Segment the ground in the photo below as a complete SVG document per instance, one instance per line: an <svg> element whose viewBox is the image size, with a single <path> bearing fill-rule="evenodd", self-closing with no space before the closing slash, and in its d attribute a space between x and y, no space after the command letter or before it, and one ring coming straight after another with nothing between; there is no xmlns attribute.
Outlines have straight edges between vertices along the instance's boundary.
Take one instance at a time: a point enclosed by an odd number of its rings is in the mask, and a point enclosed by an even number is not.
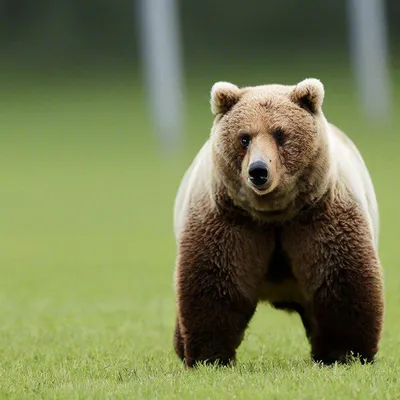
<svg viewBox="0 0 400 400"><path fill-rule="evenodd" d="M381 211L380 253L385 270L387 303L384 333L376 365L321 368L310 362L309 349L299 318L260 305L239 351L237 367L231 368L204 367L188 372L180 364L172 349L175 306L172 279L175 249L172 227L172 204L181 176L208 133L211 121L208 105L208 93L213 81L232 78L216 74L199 81L190 81L187 140L179 154L166 155L155 149L156 142L151 135L142 89L129 74L114 76L105 82L95 77L70 81L49 77L43 80L19 77L2 86L0 165L0 305L0 397L91 398L117 398L300 399L396 399L400 392L400 307L400 248L398 241L400 187L398 183L400 137L395 123L370 123L363 118L356 106L353 90L337 73L325 72L327 117L351 135L365 156L375 183ZM275 79L275 75L261 71L248 75L253 85ZM307 76L300 74L281 83L292 83ZM393 79L400 88L400 75ZM392 109L399 109L399 98Z"/></svg>

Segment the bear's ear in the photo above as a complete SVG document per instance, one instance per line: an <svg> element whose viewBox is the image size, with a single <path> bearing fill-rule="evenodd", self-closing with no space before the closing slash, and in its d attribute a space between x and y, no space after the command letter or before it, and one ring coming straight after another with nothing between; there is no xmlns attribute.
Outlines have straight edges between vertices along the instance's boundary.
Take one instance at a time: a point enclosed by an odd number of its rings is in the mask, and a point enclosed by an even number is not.
<svg viewBox="0 0 400 400"><path fill-rule="evenodd" d="M238 101L240 96L240 89L235 85L228 82L218 82L213 85L211 92L211 97L210 101L211 105L211 110L214 115L223 114L230 110Z"/></svg>
<svg viewBox="0 0 400 400"><path fill-rule="evenodd" d="M293 90L290 94L291 100L297 104L311 113L317 112L322 106L323 101L324 97L324 87L322 83L318 79L310 78L304 80L297 84Z"/></svg>

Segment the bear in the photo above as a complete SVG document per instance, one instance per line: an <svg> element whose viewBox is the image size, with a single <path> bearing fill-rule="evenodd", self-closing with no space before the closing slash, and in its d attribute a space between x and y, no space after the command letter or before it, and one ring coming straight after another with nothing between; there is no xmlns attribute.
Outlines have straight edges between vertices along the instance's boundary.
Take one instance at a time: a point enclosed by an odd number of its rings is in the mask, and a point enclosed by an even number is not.
<svg viewBox="0 0 400 400"><path fill-rule="evenodd" d="M318 364L348 363L357 359L361 362L373 362L377 353L383 324L384 304L383 273L378 254L379 215L377 201L371 177L362 156L352 140L338 128L327 121L322 110L325 90L321 80L309 78L294 85L269 84L257 86L240 87L228 82L216 82L211 89L211 110L214 118L211 133L181 180L174 204L174 229L177 247L175 278L177 306L176 326L173 338L175 352L189 369L199 364L231 365L235 363L236 351L259 302L267 302L276 309L299 313L311 350L311 359Z"/></svg>

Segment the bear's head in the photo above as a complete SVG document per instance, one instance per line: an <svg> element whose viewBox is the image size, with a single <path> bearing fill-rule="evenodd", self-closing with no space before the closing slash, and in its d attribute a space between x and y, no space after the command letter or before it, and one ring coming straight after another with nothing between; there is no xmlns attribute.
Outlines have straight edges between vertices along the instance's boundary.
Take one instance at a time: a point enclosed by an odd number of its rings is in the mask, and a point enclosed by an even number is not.
<svg viewBox="0 0 400 400"><path fill-rule="evenodd" d="M324 87L318 79L306 79L294 86L270 85L240 88L230 83L224 82L215 83L211 91L211 110L215 117L211 137L213 160L217 181L221 183L235 204L258 218L269 220L282 220L290 218L303 209L310 208L327 190L329 184L331 165L328 146L328 124L321 109L324 97Z"/></svg>

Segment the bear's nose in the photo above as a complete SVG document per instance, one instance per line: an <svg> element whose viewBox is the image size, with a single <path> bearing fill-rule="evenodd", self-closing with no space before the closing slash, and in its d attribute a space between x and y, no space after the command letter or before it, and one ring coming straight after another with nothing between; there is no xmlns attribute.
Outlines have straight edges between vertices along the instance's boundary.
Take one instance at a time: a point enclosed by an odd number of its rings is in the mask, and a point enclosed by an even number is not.
<svg viewBox="0 0 400 400"><path fill-rule="evenodd" d="M248 173L250 181L254 186L259 187L265 185L267 182L269 173L267 164L264 162L259 160L254 162L250 164Z"/></svg>

